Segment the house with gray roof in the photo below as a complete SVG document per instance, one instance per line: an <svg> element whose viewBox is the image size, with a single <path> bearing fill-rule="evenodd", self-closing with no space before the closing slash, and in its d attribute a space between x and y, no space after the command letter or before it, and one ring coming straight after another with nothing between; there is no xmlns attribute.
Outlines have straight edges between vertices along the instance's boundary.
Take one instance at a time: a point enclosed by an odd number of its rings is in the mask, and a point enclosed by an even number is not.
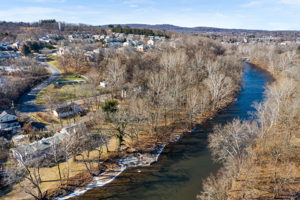
<svg viewBox="0 0 300 200"><path fill-rule="evenodd" d="M0 133L13 133L13 134L17 132L21 127L18 121L18 118L13 111L10 111L6 110L8 111L3 111L0 115Z"/></svg>

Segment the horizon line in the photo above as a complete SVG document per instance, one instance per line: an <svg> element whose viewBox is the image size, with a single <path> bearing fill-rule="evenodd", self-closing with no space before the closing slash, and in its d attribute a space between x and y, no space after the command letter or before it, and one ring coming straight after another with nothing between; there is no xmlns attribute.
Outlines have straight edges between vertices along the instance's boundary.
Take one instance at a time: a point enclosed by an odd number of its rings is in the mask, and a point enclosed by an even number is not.
<svg viewBox="0 0 300 200"><path fill-rule="evenodd" d="M246 28L239 28L227 27L207 26L200 26L202 25L194 26L184 26L173 24L168 24L164 23L160 24L158 23L154 24L140 23L131 22L133 23L113 23L98 25L100 24L91 24L80 22L69 22L55 19L51 19L49 18L47 19L42 19L38 21L14 21L0 20L0 22L13 23L37 23L42 20L54 20L57 22L65 23L68 24L79 25L81 24L89 26L99 26L118 25L141 25L156 26L160 26L164 25L173 26L181 28L193 29L198 28L211 28L227 30L237 30L254 31L273 32L300 32L300 30L290 29L276 29L272 30L270 29L266 29Z"/></svg>

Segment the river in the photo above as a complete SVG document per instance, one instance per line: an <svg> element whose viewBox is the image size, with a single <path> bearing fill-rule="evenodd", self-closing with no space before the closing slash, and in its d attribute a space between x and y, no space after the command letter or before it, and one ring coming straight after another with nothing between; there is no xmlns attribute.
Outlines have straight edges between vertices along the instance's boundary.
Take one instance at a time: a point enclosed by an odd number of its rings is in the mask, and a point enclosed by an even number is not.
<svg viewBox="0 0 300 200"><path fill-rule="evenodd" d="M211 132L214 125L219 124L226 124L236 118L247 120L253 118L252 114L255 110L252 106L254 102L262 102L264 98L265 85L274 80L269 73L247 63L244 63L244 73L242 81L242 88L238 94L236 101L218 113L215 117L196 127L194 132L183 137L176 143L168 145L160 156L158 162L148 167L133 168L125 170L120 176L110 183L102 187L92 189L75 199L94 200L102 199L123 200L195 200L196 196L201 190L202 181L212 173L216 173L220 166L212 161L211 155L207 145L207 136Z"/></svg>

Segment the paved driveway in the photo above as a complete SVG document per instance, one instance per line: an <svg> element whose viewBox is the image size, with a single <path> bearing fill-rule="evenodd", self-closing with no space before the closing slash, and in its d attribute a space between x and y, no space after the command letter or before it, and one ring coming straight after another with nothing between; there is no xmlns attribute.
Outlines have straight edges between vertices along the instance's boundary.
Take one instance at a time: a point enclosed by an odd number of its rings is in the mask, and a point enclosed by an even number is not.
<svg viewBox="0 0 300 200"><path fill-rule="evenodd" d="M51 65L48 63L46 63L47 67L47 69L51 72L51 76L46 80L40 84L31 89L28 93L24 94L19 101L19 106L18 111L21 113L29 113L38 112L42 111L46 109L46 107L39 105L36 104L35 101L39 93L50 84L55 81L59 79L61 75L60 71L55 67Z"/></svg>

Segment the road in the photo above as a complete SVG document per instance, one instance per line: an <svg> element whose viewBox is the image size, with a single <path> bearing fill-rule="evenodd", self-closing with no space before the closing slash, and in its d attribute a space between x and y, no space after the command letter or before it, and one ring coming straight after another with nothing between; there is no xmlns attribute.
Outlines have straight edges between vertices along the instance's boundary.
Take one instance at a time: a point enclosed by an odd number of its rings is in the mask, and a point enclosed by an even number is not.
<svg viewBox="0 0 300 200"><path fill-rule="evenodd" d="M44 63L47 65L47 69L50 71L51 75L50 77L40 84L31 89L30 91L22 96L18 103L19 104L18 111L19 112L24 114L29 113L40 112L46 109L46 107L45 106L37 105L35 102L36 99L38 94L45 88L50 84L55 81L59 79L61 75L61 72L54 66L48 63Z"/></svg>

